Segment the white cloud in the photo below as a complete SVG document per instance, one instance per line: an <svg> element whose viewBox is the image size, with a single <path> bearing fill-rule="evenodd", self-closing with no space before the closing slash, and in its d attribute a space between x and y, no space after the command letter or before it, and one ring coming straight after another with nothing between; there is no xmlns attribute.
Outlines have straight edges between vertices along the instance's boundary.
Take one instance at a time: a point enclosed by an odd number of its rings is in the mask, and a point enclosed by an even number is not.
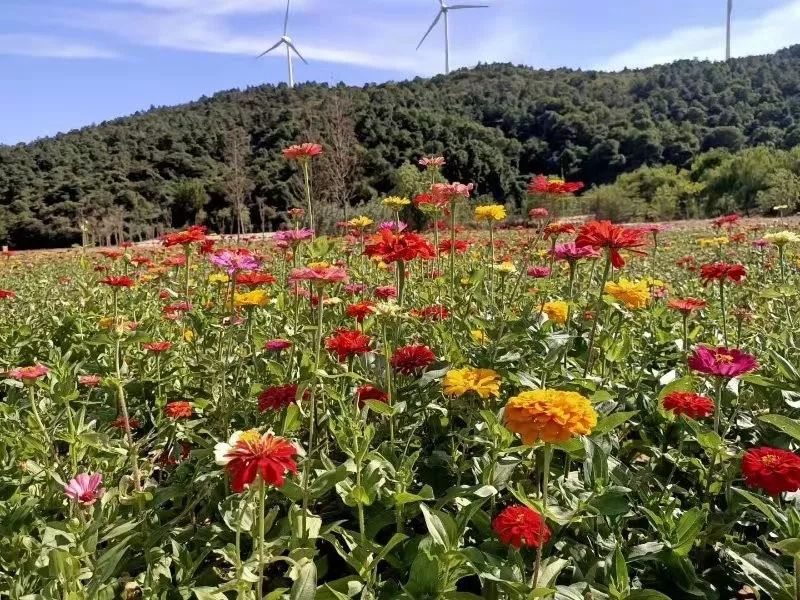
<svg viewBox="0 0 800 600"><path fill-rule="evenodd" d="M594 68L606 70L618 70L626 67L637 68L666 63L681 59L701 59L720 60L724 58L725 30L724 24L717 27L693 27L676 30L663 37L644 40L597 63ZM792 0L783 6L770 11L757 18L733 20L732 27L732 56L758 55L772 52L798 42L797 32L800 28L800 0Z"/></svg>
<svg viewBox="0 0 800 600"><path fill-rule="evenodd" d="M49 35L33 34L6 34L0 33L0 54L48 58L73 59L104 59L117 58L118 54L108 49L84 42L76 42Z"/></svg>
<svg viewBox="0 0 800 600"><path fill-rule="evenodd" d="M286 9L286 0L105 0L108 4L119 5L135 5L148 8L169 11L180 11L184 13L189 13L213 15L223 15L243 13L259 13L280 12ZM310 0L293 0L291 7L292 11L306 9Z"/></svg>

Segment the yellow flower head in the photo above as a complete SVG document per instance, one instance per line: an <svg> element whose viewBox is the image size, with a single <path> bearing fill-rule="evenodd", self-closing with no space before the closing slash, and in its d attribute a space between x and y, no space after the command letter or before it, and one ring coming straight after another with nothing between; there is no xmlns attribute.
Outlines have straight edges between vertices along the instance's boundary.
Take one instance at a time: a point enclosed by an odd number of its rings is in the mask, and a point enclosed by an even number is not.
<svg viewBox="0 0 800 600"><path fill-rule="evenodd" d="M784 246L790 243L795 243L800 241L800 236L793 232L786 230L774 233L771 233L764 235L764 239L779 247Z"/></svg>
<svg viewBox="0 0 800 600"><path fill-rule="evenodd" d="M269 298L265 291L257 289L246 293L234 293L234 306L239 307L262 307L267 305Z"/></svg>
<svg viewBox="0 0 800 600"><path fill-rule="evenodd" d="M517 272L515 265L510 261L505 261L501 263L494 266L495 270L501 273L506 274L512 274Z"/></svg>
<svg viewBox="0 0 800 600"><path fill-rule="evenodd" d="M504 411L505 424L509 430L520 435L525 444L532 444L539 440L548 443L565 441L575 436L589 434L597 423L597 414L588 399L579 393L545 389L523 392L509 400Z"/></svg>
<svg viewBox="0 0 800 600"><path fill-rule="evenodd" d="M506 211L504 205L493 204L491 205L479 206L475 208L475 217L477 221L500 221L506 218Z"/></svg>
<svg viewBox="0 0 800 600"><path fill-rule="evenodd" d="M649 287L647 281L633 281L622 278L617 282L607 282L604 289L605 292L624 304L627 308L636 309L645 307L651 298Z"/></svg>
<svg viewBox="0 0 800 600"><path fill-rule="evenodd" d="M228 283L229 279L228 275L225 273L212 273L208 278L208 282L214 284L223 284Z"/></svg>
<svg viewBox="0 0 800 600"><path fill-rule="evenodd" d="M470 332L472 338L476 343L483 344L487 343L489 339L485 331L477 329Z"/></svg>
<svg viewBox="0 0 800 600"><path fill-rule="evenodd" d="M702 238L698 240L701 247L705 247L710 246L714 247L724 245L730 242L729 238L726 236L719 236L721 237L709 238Z"/></svg>
<svg viewBox="0 0 800 600"><path fill-rule="evenodd" d="M564 301L551 301L543 304L542 311L547 315L550 320L562 325L566 322L568 314L568 304Z"/></svg>
<svg viewBox="0 0 800 600"><path fill-rule="evenodd" d="M195 339L195 334L193 330L189 329L185 329L183 332L183 339L187 342L191 342Z"/></svg>
<svg viewBox="0 0 800 600"><path fill-rule="evenodd" d="M107 329L111 327L113 325L114 321L113 317L101 317L103 318L99 319L98 324L99 328L103 329Z"/></svg>
<svg viewBox="0 0 800 600"><path fill-rule="evenodd" d="M390 209L398 211L412 203L408 198L394 196L390 196L383 199L382 204Z"/></svg>
<svg viewBox="0 0 800 600"><path fill-rule="evenodd" d="M355 228L361 229L365 228L374 223L374 221L366 216L359 216L347 221L351 226Z"/></svg>
<svg viewBox="0 0 800 600"><path fill-rule="evenodd" d="M453 369L447 372L443 381L443 393L448 396L460 397L470 392L474 392L484 399L494 396L499 396L500 379L498 373L490 369L481 369L468 367L461 369Z"/></svg>

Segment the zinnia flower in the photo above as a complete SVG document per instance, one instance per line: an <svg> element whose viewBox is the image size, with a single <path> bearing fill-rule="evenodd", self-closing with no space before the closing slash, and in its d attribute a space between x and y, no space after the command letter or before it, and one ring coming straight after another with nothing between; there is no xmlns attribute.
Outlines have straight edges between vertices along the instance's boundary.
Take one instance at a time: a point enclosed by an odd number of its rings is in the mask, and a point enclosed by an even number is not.
<svg viewBox="0 0 800 600"><path fill-rule="evenodd" d="M103 476L99 473L80 473L70 480L68 484L64 486L64 493L70 499L85 506L91 506L105 493L105 489L100 487Z"/></svg>
<svg viewBox="0 0 800 600"><path fill-rule="evenodd" d="M663 406L665 410L671 411L676 415L685 415L693 419L705 418L714 414L715 410L715 404L713 400L705 396L690 392L675 391L666 395L663 400Z"/></svg>
<svg viewBox="0 0 800 600"><path fill-rule="evenodd" d="M357 323L362 323L366 317L373 315L375 306L374 302L368 301L362 301L362 302L351 304L347 306L346 311L347 316L356 319Z"/></svg>
<svg viewBox="0 0 800 600"><path fill-rule="evenodd" d="M413 317L428 321L440 321L449 317L449 310L444 306L437 304L417 309L411 310L409 314Z"/></svg>
<svg viewBox="0 0 800 600"><path fill-rule="evenodd" d="M366 353L371 351L371 338L358 331L343 329L338 329L332 336L326 339L325 344L327 349L336 353L340 362L344 362L350 357Z"/></svg>
<svg viewBox="0 0 800 600"><path fill-rule="evenodd" d="M283 409L296 402L297 398L298 384L283 384L285 385L274 386L267 388L261 392L258 398L259 402L259 411L263 412L270 410L278 411ZM310 397L310 393L307 388L303 394L303 399L306 400Z"/></svg>
<svg viewBox="0 0 800 600"><path fill-rule="evenodd" d="M512 432L520 434L525 444L533 444L539 440L549 443L565 441L577 435L588 435L597 424L597 414L588 399L575 392L544 389L523 392L509 400L505 408L504 415L506 425Z"/></svg>
<svg viewBox="0 0 800 600"><path fill-rule="evenodd" d="M145 349L154 353L161 353L167 351L172 348L172 343L168 341L160 341L156 342L145 343L141 346Z"/></svg>
<svg viewBox="0 0 800 600"><path fill-rule="evenodd" d="M581 227L575 242L578 247L591 246L597 248L605 248L609 253L612 265L618 269L624 266L625 262L619 250L627 249L638 253L635 249L644 245L642 230L632 229L613 224L607 220L590 222Z"/></svg>
<svg viewBox="0 0 800 600"><path fill-rule="evenodd" d="M35 380L45 376L49 373L49 369L45 366L41 364L31 366L19 367L12 369L7 373L9 377L28 383L35 381Z"/></svg>
<svg viewBox="0 0 800 600"><path fill-rule="evenodd" d="M172 247L177 245L181 245L185 246L194 243L201 243L205 241L206 228L202 226L192 226L186 230L178 232L165 234L160 238L164 247Z"/></svg>
<svg viewBox="0 0 800 600"><path fill-rule="evenodd" d="M390 365L396 371L405 375L416 375L425 369L436 360L436 356L429 347L421 344L412 344L395 349L390 359Z"/></svg>
<svg viewBox="0 0 800 600"><path fill-rule="evenodd" d="M101 376L97 375L79 375L78 378L78 384L88 387L95 387L100 384L102 380Z"/></svg>
<svg viewBox="0 0 800 600"><path fill-rule="evenodd" d="M280 338L276 338L265 342L264 347L265 350L276 352L284 350L289 348L292 346L292 342L288 340Z"/></svg>
<svg viewBox="0 0 800 600"><path fill-rule="evenodd" d="M700 272L700 277L703 281L704 285L708 285L710 282L715 280L720 281L729 280L735 283L740 283L747 276L747 270L742 264L731 264L720 262L707 264L702 266Z"/></svg>
<svg viewBox="0 0 800 600"><path fill-rule="evenodd" d="M720 228L724 226L728 226L729 227L738 222L741 218L741 216L737 214L728 214L730 215L725 215L713 220L712 223L715 227Z"/></svg>
<svg viewBox="0 0 800 600"><path fill-rule="evenodd" d="M698 346L688 360L688 366L693 370L706 374L720 377L733 378L751 372L759 367L756 358L736 348Z"/></svg>
<svg viewBox="0 0 800 600"><path fill-rule="evenodd" d="M776 496L784 492L794 492L800 489L800 457L790 451L768 447L761 447L746 451L743 456L741 466L745 482L750 488L760 488L770 495Z"/></svg>
<svg viewBox="0 0 800 600"><path fill-rule="evenodd" d="M569 308L567 302L563 301L551 301L543 304L542 308L542 312L547 315L550 320L562 325L566 322Z"/></svg>
<svg viewBox="0 0 800 600"><path fill-rule="evenodd" d="M111 287L121 287L128 288L133 287L135 283L134 280L129 277L125 276L109 276L101 280L101 284L102 283Z"/></svg>
<svg viewBox="0 0 800 600"><path fill-rule="evenodd" d="M558 244L552 249L551 254L556 260L562 260L569 263L573 263L581 259L592 259L600 257L600 251L590 246L578 247L573 241L568 243Z"/></svg>
<svg viewBox="0 0 800 600"><path fill-rule="evenodd" d="M223 250L209 257L209 261L216 266L226 271L229 276L239 271L245 270L250 271L257 269L260 266L258 260L247 250Z"/></svg>
<svg viewBox="0 0 800 600"><path fill-rule="evenodd" d="M215 445L215 460L217 464L225 467L231 477L231 486L234 492L241 493L260 476L263 482L282 488L287 472L297 474L297 467L294 459L298 450L288 441L271 433L260 434L257 430L252 429L245 432L238 431L233 434L227 443L221 442Z"/></svg>
<svg viewBox="0 0 800 600"><path fill-rule="evenodd" d="M695 311L703 308L707 305L706 301L690 297L685 299L670 299L667 304L668 307L681 313L687 315Z"/></svg>
<svg viewBox="0 0 800 600"><path fill-rule="evenodd" d="M493 204L489 205L479 206L475 208L474 214L477 221L501 221L506 218L506 211L504 205Z"/></svg>
<svg viewBox="0 0 800 600"><path fill-rule="evenodd" d="M646 281L632 281L621 277L618 282L607 282L604 289L605 292L621 302L627 307L632 309L636 309L645 307L650 299L650 292L649 287Z"/></svg>
<svg viewBox="0 0 800 600"><path fill-rule="evenodd" d="M483 369L467 367L460 369L453 369L447 372L442 383L443 393L448 396L460 397L470 392L474 392L485 400L491 396L499 396L500 378L497 372L491 369Z"/></svg>
<svg viewBox="0 0 800 600"><path fill-rule="evenodd" d="M397 297L397 291L395 287L391 286L379 286L375 288L374 293L376 297L380 299L385 301Z"/></svg>
<svg viewBox="0 0 800 600"><path fill-rule="evenodd" d="M377 257L386 264L398 261L410 261L417 258L428 259L435 258L436 252L432 245L420 235L412 233L396 233L386 230L382 230L370 239L370 243L365 245L364 254L371 257Z"/></svg>
<svg viewBox="0 0 800 600"><path fill-rule="evenodd" d="M550 538L551 533L545 522L544 518L538 513L525 505L513 505L504 509L492 522L492 527L499 537L502 543L510 545L518 549L522 546L533 547L537 548L547 543Z"/></svg>
<svg viewBox="0 0 800 600"><path fill-rule="evenodd" d="M360 408L363 408L367 400L372 400L385 403L388 401L388 394L384 391L370 384L366 384L359 387L356 392L357 401Z"/></svg>
<svg viewBox="0 0 800 600"><path fill-rule="evenodd" d="M795 243L800 242L800 235L788 230L784 230L776 233L771 233L764 235L764 239L780 247L784 246L790 243Z"/></svg>
<svg viewBox="0 0 800 600"><path fill-rule="evenodd" d="M549 276L551 272L550 268L546 266L532 266L527 268L527 275L534 278L545 278Z"/></svg>
<svg viewBox="0 0 800 600"><path fill-rule="evenodd" d="M390 196L383 199L382 202L383 205L393 210L398 211L411 204L411 200L407 198L395 196Z"/></svg>
<svg viewBox="0 0 800 600"><path fill-rule="evenodd" d="M323 286L329 284L347 282L347 273L345 269L341 267L336 267L322 264L318 264L313 266L292 269L289 278L289 283L296 283L302 281L309 281L318 286Z"/></svg>
<svg viewBox="0 0 800 600"><path fill-rule="evenodd" d="M320 144L312 143L304 143L300 144L294 145L282 150L283 157L289 160L295 160L300 161L309 160L323 152L322 146Z"/></svg>
<svg viewBox="0 0 800 600"><path fill-rule="evenodd" d="M562 179L553 177L549 178L543 175L538 175L532 179L528 186L528 194L541 194L562 195L571 194L581 190L586 186L581 182L567 182Z"/></svg>
<svg viewBox="0 0 800 600"><path fill-rule="evenodd" d="M6 290L0 289L0 299L6 299L15 298L16 296L16 292L10 290Z"/></svg>
<svg viewBox="0 0 800 600"><path fill-rule="evenodd" d="M535 207L530 210L528 214L529 218L533 220L545 219L550 215L547 209L543 207Z"/></svg>
<svg viewBox="0 0 800 600"><path fill-rule="evenodd" d="M273 234L273 239L281 243L285 243L294 246L298 245L299 243L314 238L314 233L311 229L305 228L301 229L292 229L279 231ZM302 211L304 215L306 211Z"/></svg>
<svg viewBox="0 0 800 600"><path fill-rule="evenodd" d="M246 307L250 308L255 307L262 307L267 305L269 301L269 297L264 290L257 289L244 293L234 293L234 306L239 307Z"/></svg>
<svg viewBox="0 0 800 600"><path fill-rule="evenodd" d="M551 237L557 237L562 234L570 234L576 231L575 225L568 223L555 222L547 225L544 230L544 238L548 239Z"/></svg>
<svg viewBox="0 0 800 600"><path fill-rule="evenodd" d="M419 160L418 164L428 169L438 169L442 167L446 164L444 157L438 156L433 156L429 157L424 157Z"/></svg>
<svg viewBox="0 0 800 600"><path fill-rule="evenodd" d="M166 416L174 420L189 418L192 416L192 407L190 402L186 401L174 401L168 403L164 408L164 412Z"/></svg>
<svg viewBox="0 0 800 600"><path fill-rule="evenodd" d="M250 288L252 288L263 285L270 285L276 282L276 278L272 275L268 273L258 272L245 272L243 273L237 273L235 277L235 283Z"/></svg>

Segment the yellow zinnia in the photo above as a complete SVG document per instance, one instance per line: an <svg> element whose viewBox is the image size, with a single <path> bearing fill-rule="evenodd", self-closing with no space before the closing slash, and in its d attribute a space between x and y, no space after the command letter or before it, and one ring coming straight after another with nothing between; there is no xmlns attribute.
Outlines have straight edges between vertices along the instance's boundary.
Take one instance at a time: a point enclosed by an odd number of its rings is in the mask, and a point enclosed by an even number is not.
<svg viewBox="0 0 800 600"><path fill-rule="evenodd" d="M551 301L543 304L542 308L542 312L546 314L550 320L562 325L566 322L568 314L568 304L564 301Z"/></svg>
<svg viewBox="0 0 800 600"><path fill-rule="evenodd" d="M255 290L245 293L234 293L234 306L239 307L263 307L268 303L269 299L267 293L263 290Z"/></svg>
<svg viewBox="0 0 800 600"><path fill-rule="evenodd" d="M223 284L228 283L229 279L228 275L224 273L213 273L208 278L208 282L214 284Z"/></svg>
<svg viewBox="0 0 800 600"><path fill-rule="evenodd" d="M604 289L605 292L624 304L626 307L634 309L645 307L650 299L650 293L648 285L646 281L634 281L622 278L617 282L607 282Z"/></svg>
<svg viewBox="0 0 800 600"><path fill-rule="evenodd" d="M506 426L509 430L520 435L525 444L533 444L539 440L548 443L565 441L575 436L589 434L597 424L597 414L586 397L574 392L543 389L523 392L509 400L504 411L504 418Z"/></svg>
<svg viewBox="0 0 800 600"><path fill-rule="evenodd" d="M491 220L500 221L506 218L506 211L503 205L493 204L491 205L479 206L475 208L475 217L477 221Z"/></svg>
<svg viewBox="0 0 800 600"><path fill-rule="evenodd" d="M771 233L764 235L764 239L772 243L777 246L785 246L786 244L800 242L800 236L793 232L786 230L775 233Z"/></svg>
<svg viewBox="0 0 800 600"><path fill-rule="evenodd" d="M488 336L485 331L478 329L470 331L470 334L473 340L477 343L481 344L485 344L488 340Z"/></svg>
<svg viewBox="0 0 800 600"><path fill-rule="evenodd" d="M382 204L385 206L394 210L400 210L412 202L407 198L394 196L390 196L383 199Z"/></svg>
<svg viewBox="0 0 800 600"><path fill-rule="evenodd" d="M481 369L468 367L466 368L449 370L443 379L443 392L445 395L458 397L465 395L469 392L474 392L484 399L494 396L499 396L500 377L496 371L489 369Z"/></svg>
<svg viewBox="0 0 800 600"><path fill-rule="evenodd" d="M348 223L353 227L360 229L362 229L374 223L373 220L366 216L359 216L349 220Z"/></svg>
<svg viewBox="0 0 800 600"><path fill-rule="evenodd" d="M516 266L510 261L505 261L495 265L494 269L503 274L512 274L517 272Z"/></svg>

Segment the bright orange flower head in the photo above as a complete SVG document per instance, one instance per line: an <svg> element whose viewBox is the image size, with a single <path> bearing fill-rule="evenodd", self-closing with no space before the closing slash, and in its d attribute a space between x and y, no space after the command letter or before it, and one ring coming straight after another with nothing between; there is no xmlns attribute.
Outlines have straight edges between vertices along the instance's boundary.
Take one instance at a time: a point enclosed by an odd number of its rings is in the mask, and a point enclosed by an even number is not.
<svg viewBox="0 0 800 600"><path fill-rule="evenodd" d="M687 315L695 311L703 308L707 305L706 301L690 297L683 299L671 299L667 302L668 307L681 313Z"/></svg>
<svg viewBox="0 0 800 600"><path fill-rule="evenodd" d="M509 400L504 411L505 422L508 429L521 435L524 443L532 444L539 440L546 442L563 442L575 436L589 434L597 424L597 414L588 399L578 393L565 391L543 389L523 392Z"/></svg>
<svg viewBox="0 0 800 600"><path fill-rule="evenodd" d="M595 221L585 224L580 230L575 242L577 247L591 246L597 248L605 248L609 253L612 265L616 268L621 268L626 264L618 250L624 249L633 250L644 245L643 234L641 230L628 228L614 224L606 220L601 221Z"/></svg>
<svg viewBox="0 0 800 600"><path fill-rule="evenodd" d="M206 228L202 226L193 226L183 231L165 234L160 238L164 247L170 247L178 245L188 245L194 243L201 243L205 242Z"/></svg>

